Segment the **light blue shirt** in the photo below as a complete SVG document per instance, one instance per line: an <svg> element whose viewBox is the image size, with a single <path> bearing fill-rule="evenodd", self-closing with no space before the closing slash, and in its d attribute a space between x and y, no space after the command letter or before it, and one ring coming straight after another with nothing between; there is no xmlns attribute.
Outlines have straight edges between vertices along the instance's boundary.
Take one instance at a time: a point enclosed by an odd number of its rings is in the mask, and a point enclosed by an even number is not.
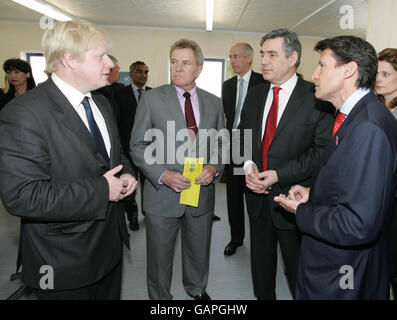
<svg viewBox="0 0 397 320"><path fill-rule="evenodd" d="M353 94L349 96L347 100L345 101L340 110L340 112L346 115L346 117L348 116L351 111L357 103L362 98L367 94L371 91L370 90L366 88L358 88Z"/></svg>
<svg viewBox="0 0 397 320"><path fill-rule="evenodd" d="M134 94L137 104L139 103L139 93L138 89L139 89L134 83L131 83L131 84ZM141 89L142 89L142 93L146 90L146 86L143 86Z"/></svg>

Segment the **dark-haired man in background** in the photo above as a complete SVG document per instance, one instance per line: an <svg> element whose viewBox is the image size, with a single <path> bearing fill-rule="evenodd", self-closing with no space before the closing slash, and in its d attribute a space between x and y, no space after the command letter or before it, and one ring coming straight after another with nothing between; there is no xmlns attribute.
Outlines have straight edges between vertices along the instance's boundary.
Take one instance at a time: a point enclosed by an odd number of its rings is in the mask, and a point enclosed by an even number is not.
<svg viewBox="0 0 397 320"><path fill-rule="evenodd" d="M314 48L321 53L319 63L312 78L316 86L316 97L322 100L330 101L339 111L335 121L331 141L327 147L316 171L313 185L311 189L296 185L290 190L288 198L284 195L274 198L288 211L295 212L298 227L303 234L302 247L296 292L297 299L389 299L390 292L387 253L388 227L390 220L390 209L397 185L397 128L395 119L389 111L371 91L374 87L377 71L377 54L372 45L362 39L351 36L341 36L320 41Z"/></svg>
<svg viewBox="0 0 397 320"><path fill-rule="evenodd" d="M146 91L152 88L145 85L148 79L149 69L145 63L141 61L136 61L130 65L130 70L129 74L131 79L131 85L126 86L115 93L114 97L118 106L118 121L119 133L122 147L126 155L129 155L129 146L132 128L135 120L136 109L142 94ZM124 200L125 209L127 214L127 218L129 222L129 229L133 231L139 230L138 217L138 208L135 197L136 197L136 191L134 194ZM143 215L143 186L145 178L140 171L139 172L135 166L134 167L139 174L141 195L141 208Z"/></svg>

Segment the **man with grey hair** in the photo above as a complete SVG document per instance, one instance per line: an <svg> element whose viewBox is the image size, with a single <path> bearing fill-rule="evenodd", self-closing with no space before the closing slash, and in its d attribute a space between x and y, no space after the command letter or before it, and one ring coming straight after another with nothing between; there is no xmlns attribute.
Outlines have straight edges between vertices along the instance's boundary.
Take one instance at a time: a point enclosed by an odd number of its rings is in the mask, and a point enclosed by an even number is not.
<svg viewBox="0 0 397 320"><path fill-rule="evenodd" d="M251 258L254 293L258 299L275 299L275 280L277 268L277 243L279 243L285 266L288 283L293 297L295 297L295 288L301 241L294 217L289 214L274 202L273 196L287 192L291 186L297 183L308 186L313 173L313 169L330 138L333 119L331 105L316 99L314 95L314 85L299 78L296 74L301 55L301 45L296 34L284 29L271 31L261 39L261 59L263 78L269 82L264 85L253 88L247 94L242 112L240 126L241 141L245 141L243 128L252 130L252 159L246 159L244 164L245 178L248 190L246 196L248 213L250 218L251 248Z"/></svg>
<svg viewBox="0 0 397 320"><path fill-rule="evenodd" d="M197 300L210 300L209 296L206 292L209 270L209 261L212 221L214 213L215 189L214 182L218 180L223 170L222 159L223 148L227 147L221 140L211 143L210 139L201 139L201 134L205 129L217 134L224 126L224 118L221 99L197 87L195 81L202 71L204 58L201 49L194 41L183 39L171 46L170 55L170 66L171 84L161 86L146 92L142 97L137 109L135 125L132 130L130 146L132 160L146 178L144 189L145 200L144 205L147 241L147 280L149 299L164 300L173 299L170 291L175 243L179 229L181 229L183 284L187 294ZM184 162L188 158L204 158L202 172L195 180L195 184L200 184L199 199L197 204L188 205L181 201L181 192L191 187L191 181L184 176ZM153 161L151 148L160 144L163 148L162 155L165 161ZM161 138L157 139L157 134L152 140L144 137L151 133L161 133ZM181 132L185 139L175 139ZM155 156L159 156L160 151L156 149Z"/></svg>
<svg viewBox="0 0 397 320"><path fill-rule="evenodd" d="M237 43L231 47L229 57L232 68L236 75L224 82L222 89L222 99L226 120L226 126L231 137L233 129L236 129L239 123L241 111L247 91L251 88L265 82L262 75L251 70L253 58L253 49L249 43ZM226 165L226 174L227 206L231 237L230 241L225 248L224 253L227 257L235 254L237 248L243 244L245 233L244 210L244 204L245 182L244 177L240 175L234 175L234 170L239 164L234 164L232 157L230 164Z"/></svg>

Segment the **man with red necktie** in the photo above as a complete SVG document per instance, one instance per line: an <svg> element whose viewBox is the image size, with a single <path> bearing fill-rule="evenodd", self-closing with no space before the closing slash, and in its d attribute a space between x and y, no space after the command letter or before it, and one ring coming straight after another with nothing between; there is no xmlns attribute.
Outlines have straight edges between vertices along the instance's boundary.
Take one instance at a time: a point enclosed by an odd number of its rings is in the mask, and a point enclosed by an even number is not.
<svg viewBox="0 0 397 320"><path fill-rule="evenodd" d="M149 298L156 300L168 300L173 298L171 291L172 268L176 241L179 230L181 230L183 283L187 295L197 300L211 300L206 291L209 272L209 259L212 225L214 213L215 191L214 183L219 179L224 167L223 153L228 152L228 144L214 136L224 128L224 118L221 99L197 87L195 82L203 68L204 59L200 46L195 42L184 38L172 44L170 51L170 71L172 83L155 88L142 95L131 136L130 148L133 161L146 177L144 188L145 201L144 206L147 237L147 281ZM202 172L194 183L201 184L198 207L180 204L181 191L190 187L190 180L183 176L184 166L183 162L186 157L203 158L204 162ZM160 144L163 148L162 152L156 150L157 161L152 161L150 148ZM147 139L148 133L161 133L161 139ZM206 138L202 139L202 133L207 130L216 141ZM186 132L186 139L175 138ZM184 144L191 147L183 148Z"/></svg>
<svg viewBox="0 0 397 320"><path fill-rule="evenodd" d="M314 183L311 189L297 185L291 188L288 197L281 195L275 198L285 209L296 214L297 227L303 233L301 256L298 273L296 293L297 299L339 299L343 300L370 299L389 299L390 292L388 262L388 229L391 219L391 205L397 189L397 126L393 116L371 91L374 87L377 71L377 54L372 45L362 39L352 36L341 36L320 41L314 48L321 53L319 63L312 77L316 86L316 97L322 100L329 101L340 111L336 118L333 130L333 136L324 153L313 178Z"/></svg>
<svg viewBox="0 0 397 320"><path fill-rule="evenodd" d="M296 70L299 65L301 54L301 45L296 34L284 29L271 31L261 39L261 50L263 77L270 82L253 88L248 92L243 108L239 127L241 136L240 142L244 143L244 129L252 129L252 158L245 157L244 169L246 174L247 194L247 207L250 219L251 251L251 260L254 294L259 299L276 299L275 282L277 267L277 243L279 243L285 264L288 283L293 297L294 293L300 248L300 237L294 217L284 210L273 201L274 196L288 191L291 186L298 183L309 185L314 167L331 136L331 129L333 121L331 105L315 99L313 84L305 81L297 75Z"/></svg>

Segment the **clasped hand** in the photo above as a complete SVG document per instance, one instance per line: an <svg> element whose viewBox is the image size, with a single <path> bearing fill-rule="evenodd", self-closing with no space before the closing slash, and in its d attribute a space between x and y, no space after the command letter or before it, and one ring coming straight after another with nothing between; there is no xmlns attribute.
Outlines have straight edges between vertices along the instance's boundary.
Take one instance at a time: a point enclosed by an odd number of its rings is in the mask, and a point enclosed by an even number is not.
<svg viewBox="0 0 397 320"><path fill-rule="evenodd" d="M185 177L180 173L176 171L167 170L163 175L161 179L161 182L169 187L178 193L185 189L189 188L191 185L190 180ZM209 185L213 181L216 174L216 170L213 166L209 165L205 165L202 172L199 177L196 178L195 183L204 186Z"/></svg>
<svg viewBox="0 0 397 320"><path fill-rule="evenodd" d="M130 174L123 174L118 178L115 176L122 170L123 166L122 165L118 165L104 174L109 186L109 201L117 202L131 195L136 189L138 183L136 179Z"/></svg>
<svg viewBox="0 0 397 320"><path fill-rule="evenodd" d="M253 163L248 169L245 176L246 184L249 189L258 194L269 194L269 190L270 190L272 185L278 182L278 178L277 174L275 170L270 170L259 172L258 168Z"/></svg>

